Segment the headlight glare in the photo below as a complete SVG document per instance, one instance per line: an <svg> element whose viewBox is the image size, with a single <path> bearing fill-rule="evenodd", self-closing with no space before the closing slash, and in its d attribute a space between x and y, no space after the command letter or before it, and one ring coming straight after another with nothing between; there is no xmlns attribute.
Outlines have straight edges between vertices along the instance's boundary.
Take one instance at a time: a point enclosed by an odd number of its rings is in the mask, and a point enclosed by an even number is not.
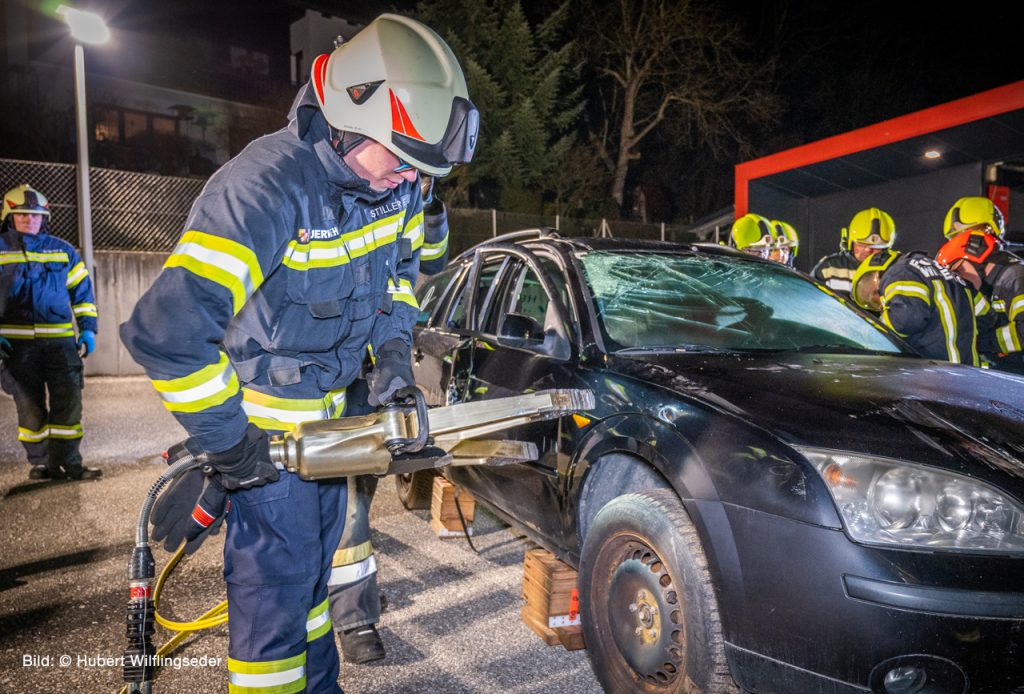
<svg viewBox="0 0 1024 694"><path fill-rule="evenodd" d="M951 472L892 459L858 455L820 449L802 449L801 452L820 473L838 508L847 532L853 540L867 544L903 546L907 548L1024 554L1024 507L1006 494L986 483Z"/></svg>

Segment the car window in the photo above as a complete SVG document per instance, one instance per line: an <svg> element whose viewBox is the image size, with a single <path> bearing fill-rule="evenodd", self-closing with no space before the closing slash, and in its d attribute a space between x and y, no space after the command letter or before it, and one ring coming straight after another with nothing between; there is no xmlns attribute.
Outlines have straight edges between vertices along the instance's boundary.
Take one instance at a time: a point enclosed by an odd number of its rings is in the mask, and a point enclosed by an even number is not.
<svg viewBox="0 0 1024 694"><path fill-rule="evenodd" d="M487 262L481 269L478 280L472 289L476 292L475 301L476 306L482 316L486 306L489 291L505 259L498 258ZM459 291L457 299L449 311L447 322L447 327L451 329L468 329L468 322L465 313L465 305L470 289L467 278L467 284Z"/></svg>
<svg viewBox="0 0 1024 694"><path fill-rule="evenodd" d="M510 275L510 280L506 285L500 311L493 312L488 321L486 332L517 337L533 340L543 340L546 320L550 300L535 272L521 262Z"/></svg>
<svg viewBox="0 0 1024 694"><path fill-rule="evenodd" d="M775 264L735 258L623 251L586 253L581 259L586 279L608 350L661 348L737 350L854 349L895 353L903 351L881 324L864 317L798 274Z"/></svg>
<svg viewBox="0 0 1024 694"><path fill-rule="evenodd" d="M417 300L419 305L419 312L416 324L422 326L427 324L432 314L437 308L441 299L444 295L445 291L454 278L458 269L457 267L452 267L432 277L421 276L422 282L416 291Z"/></svg>

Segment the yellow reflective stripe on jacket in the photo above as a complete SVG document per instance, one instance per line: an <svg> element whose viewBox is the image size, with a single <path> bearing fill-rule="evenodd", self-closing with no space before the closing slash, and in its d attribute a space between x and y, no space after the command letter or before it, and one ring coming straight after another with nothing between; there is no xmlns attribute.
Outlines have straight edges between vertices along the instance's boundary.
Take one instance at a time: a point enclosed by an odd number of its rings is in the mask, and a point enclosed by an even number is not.
<svg viewBox="0 0 1024 694"><path fill-rule="evenodd" d="M289 431L293 430L296 424L307 421L333 419L342 416L346 401L346 390L342 389L329 392L321 398L303 399L284 398L265 394L249 388L243 388L242 407L251 422L262 429Z"/></svg>
<svg viewBox="0 0 1024 694"><path fill-rule="evenodd" d="M44 251L40 252L28 251L2 251L0 254L0 265L20 263L37 262L47 263L48 262L55 262L68 263L70 259L67 253L63 251Z"/></svg>
<svg viewBox="0 0 1024 694"><path fill-rule="evenodd" d="M974 293L974 315L979 316L986 315L991 310L991 306L985 295L980 292Z"/></svg>
<svg viewBox="0 0 1024 694"><path fill-rule="evenodd" d="M1024 311L1024 295L1018 295L1011 300L1007 312L1008 317L1010 321L1014 321L1019 314Z"/></svg>
<svg viewBox="0 0 1024 694"><path fill-rule="evenodd" d="M83 432L81 424L60 424L50 423L48 427L50 438L67 439L73 439L82 438Z"/></svg>
<svg viewBox="0 0 1024 694"><path fill-rule="evenodd" d="M38 324L30 325L0 324L0 337L15 339L54 338L73 337L74 331L71 323L63 323L59 324Z"/></svg>
<svg viewBox="0 0 1024 694"><path fill-rule="evenodd" d="M424 245L424 215L421 209L406 225L403 231L403 238L410 240L412 250L414 251Z"/></svg>
<svg viewBox="0 0 1024 694"><path fill-rule="evenodd" d="M842 267L833 267L829 266L821 269L820 274L825 279L837 278L838 279L852 279L857 269L850 269Z"/></svg>
<svg viewBox="0 0 1024 694"><path fill-rule="evenodd" d="M311 241L304 243L294 240L289 243L282 261L287 267L301 271L317 268L335 267L346 264L352 259L359 257L396 241L401 220L401 213L372 222L356 230L346 233L335 239L327 241Z"/></svg>
<svg viewBox="0 0 1024 694"><path fill-rule="evenodd" d="M230 694L290 694L303 691L306 685L305 666L307 653L303 652L299 655L281 660L250 662L228 658L229 690Z"/></svg>
<svg viewBox="0 0 1024 694"><path fill-rule="evenodd" d="M428 260L432 260L442 256L446 251L448 247L448 234L446 234L440 242L434 243L429 243L425 242L422 247L420 254L421 261Z"/></svg>
<svg viewBox="0 0 1024 694"><path fill-rule="evenodd" d="M72 289L82 282L89 275L83 261L79 261L69 272L66 282L66 286L68 289Z"/></svg>
<svg viewBox="0 0 1024 694"><path fill-rule="evenodd" d="M255 253L249 248L235 241L194 230L184 234L180 242L166 262L164 268L181 267L199 276L224 286L231 292L233 300L233 313L237 314L248 299L262 283L264 278Z"/></svg>
<svg viewBox="0 0 1024 694"><path fill-rule="evenodd" d="M34 431L24 427L18 426L18 440L22 442L27 442L31 443L45 441L48 437L49 431L49 427L45 426L38 431Z"/></svg>
<svg viewBox="0 0 1024 694"><path fill-rule="evenodd" d="M73 312L76 317L81 316L88 316L97 317L98 315L96 304L90 303L82 303L80 304L76 304L72 306Z"/></svg>
<svg viewBox="0 0 1024 694"><path fill-rule="evenodd" d="M895 296L899 295L917 298L925 302L926 304L931 305L931 299L930 292L927 286L922 283L910 281L897 281L890 284L886 287L883 297L883 303Z"/></svg>
<svg viewBox="0 0 1024 694"><path fill-rule="evenodd" d="M331 631L331 622L329 608L329 599L325 599L321 604L313 608L308 614L306 623L307 639L308 643L318 638Z"/></svg>
<svg viewBox="0 0 1024 694"><path fill-rule="evenodd" d="M1016 327L1016 323L1011 323L996 330L997 341L1001 352L1006 353L1018 352L1022 350L1022 346L1021 339Z"/></svg>
<svg viewBox="0 0 1024 694"><path fill-rule="evenodd" d="M950 362L961 363L962 359L957 348L956 341L958 328L953 305L945 290L944 286L937 280L932 280L935 302L943 329L946 342L947 355Z"/></svg>
<svg viewBox="0 0 1024 694"><path fill-rule="evenodd" d="M237 376L225 353L221 352L220 360L186 376L175 379L163 380L152 380L153 385L160 394L166 408L172 412L194 413L219 405L237 393L240 389Z"/></svg>
<svg viewBox="0 0 1024 694"><path fill-rule="evenodd" d="M0 251L0 265L20 263L26 263L27 261L24 254L20 251Z"/></svg>
<svg viewBox="0 0 1024 694"><path fill-rule="evenodd" d="M393 279L389 279L387 291L393 301L403 302L417 309L419 308L413 289L411 282L405 279L400 279L398 287L394 285Z"/></svg>
<svg viewBox="0 0 1024 694"><path fill-rule="evenodd" d="M332 567L354 564L362 561L373 554L373 549L371 541L367 540L355 546L337 549L334 553L332 560Z"/></svg>

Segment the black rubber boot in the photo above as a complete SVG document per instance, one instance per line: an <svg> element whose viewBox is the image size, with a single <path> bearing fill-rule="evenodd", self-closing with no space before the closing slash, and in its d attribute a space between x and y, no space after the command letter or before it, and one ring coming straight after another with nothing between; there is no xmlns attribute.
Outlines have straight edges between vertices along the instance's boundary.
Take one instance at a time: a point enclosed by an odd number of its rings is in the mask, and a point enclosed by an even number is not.
<svg viewBox="0 0 1024 694"><path fill-rule="evenodd" d="M63 478L63 472L59 470L53 472L45 465L40 464L38 465L33 465L29 472L29 479L32 480L59 479Z"/></svg>
<svg viewBox="0 0 1024 694"><path fill-rule="evenodd" d="M102 469L87 467L83 465L66 469L64 475L67 479L76 480L96 479L102 477Z"/></svg>
<svg viewBox="0 0 1024 694"><path fill-rule="evenodd" d="M356 664L361 664L383 659L386 655L384 646L375 625L370 624L358 627L338 633L344 659L347 663Z"/></svg>

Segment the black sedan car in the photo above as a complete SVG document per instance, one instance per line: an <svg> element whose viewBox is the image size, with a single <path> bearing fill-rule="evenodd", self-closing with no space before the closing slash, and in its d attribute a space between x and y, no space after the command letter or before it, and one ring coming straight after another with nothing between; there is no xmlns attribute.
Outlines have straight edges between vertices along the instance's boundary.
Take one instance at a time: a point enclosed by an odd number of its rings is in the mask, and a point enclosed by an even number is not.
<svg viewBox="0 0 1024 694"><path fill-rule="evenodd" d="M450 468L444 473L511 524L579 570L582 624L593 668L607 692L947 693L1024 691L1024 378L920 358L883 326L793 270L716 246L690 246L610 239L563 239L544 229L509 234L469 250L417 289L421 312L413 350L417 380L435 405L555 388L589 388L596 395L597 409L507 432L502 437L535 442L540 454L536 461L506 466ZM399 490L409 507L417 503L425 478L400 479Z"/></svg>

